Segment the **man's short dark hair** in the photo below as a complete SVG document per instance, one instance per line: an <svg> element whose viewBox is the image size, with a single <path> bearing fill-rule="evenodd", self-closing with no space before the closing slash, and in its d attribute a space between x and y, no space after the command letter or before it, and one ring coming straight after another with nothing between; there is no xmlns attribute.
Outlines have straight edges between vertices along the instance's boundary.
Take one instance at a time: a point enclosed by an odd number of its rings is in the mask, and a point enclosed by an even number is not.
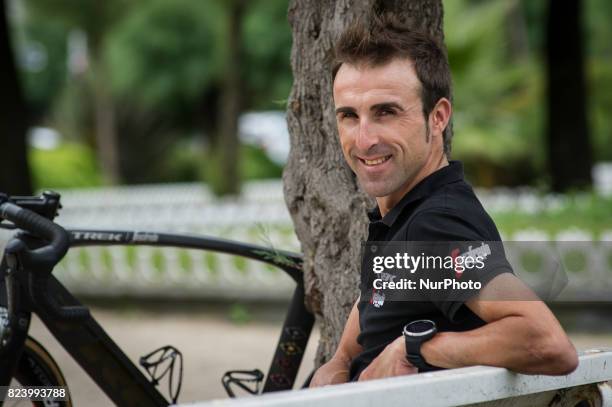
<svg viewBox="0 0 612 407"><path fill-rule="evenodd" d="M390 14L385 14L373 17L369 23L358 21L343 32L335 46L335 60L333 65L332 76L334 80L340 66L344 63L354 65L365 64L373 67L383 65L396 58L408 58L413 62L417 77L421 84L421 97L423 108L423 113L426 120L440 98L451 100L451 74L444 45L428 34L409 27ZM450 121L443 133L443 139L444 153L449 157L451 146L452 131Z"/></svg>

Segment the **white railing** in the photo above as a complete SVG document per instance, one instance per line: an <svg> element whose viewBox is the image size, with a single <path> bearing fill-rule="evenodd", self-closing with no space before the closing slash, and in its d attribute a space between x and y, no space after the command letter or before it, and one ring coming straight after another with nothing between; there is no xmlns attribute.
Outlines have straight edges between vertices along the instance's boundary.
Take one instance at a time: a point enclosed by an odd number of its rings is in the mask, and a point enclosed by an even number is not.
<svg viewBox="0 0 612 407"><path fill-rule="evenodd" d="M218 199L203 184L175 184L119 187L61 191L63 208L57 222L71 228L139 230L199 234L265 245L287 250L300 251L284 201L281 181L275 180L245 184L241 197ZM257 262L238 259L229 256L192 250L144 247L98 247L72 249L56 271L56 275L75 293L118 295L202 297L285 298L290 295L293 283L284 273ZM539 196L529 189L497 189L477 192L488 211L515 210L529 212L559 208L568 203L562 195ZM578 289L596 287L604 296L612 291L612 262L606 267L607 258L612 258L606 247L586 244L581 247L589 261L587 265L600 267L595 271L571 274L571 281ZM570 229L551 235L538 229L528 229L504 236L504 240L535 241L595 241L594 236L588 231ZM598 240L612 241L612 230L598 235Z"/></svg>
<svg viewBox="0 0 612 407"><path fill-rule="evenodd" d="M69 228L140 230L207 235L299 252L299 246L283 199L282 186L278 181L246 184L240 197L218 199L202 184L161 185L100 189L85 191L68 191L62 194L63 210L57 222ZM258 262L221 254L192 250L140 246L136 247L90 247L71 250L57 269L57 275L72 291L86 294L216 298L288 298L295 284L283 271Z"/></svg>
<svg viewBox="0 0 612 407"><path fill-rule="evenodd" d="M299 252L299 246L283 199L282 184L277 180L245 184L240 197L217 199L203 184L173 184L103 188L60 191L63 208L56 222L68 228L131 230L140 230L207 235ZM270 299L289 298L294 286L293 282L283 271L262 263L221 254L192 250L138 246L140 247L92 247L71 249L65 258L56 268L55 275L75 293L110 296L120 295L213 298ZM5 241L10 234L3 230L0 239Z"/></svg>
<svg viewBox="0 0 612 407"><path fill-rule="evenodd" d="M198 407L363 407L379 406L392 407L417 406L421 407L478 406L505 406L553 407L576 406L582 399L591 403L586 405L612 407L612 391L607 381L612 380L612 350L592 350L581 354L578 368L571 375L561 376L526 375L517 374L501 368L479 366L364 382L351 383L297 391L286 391L249 398L231 399L185 404L183 406Z"/></svg>

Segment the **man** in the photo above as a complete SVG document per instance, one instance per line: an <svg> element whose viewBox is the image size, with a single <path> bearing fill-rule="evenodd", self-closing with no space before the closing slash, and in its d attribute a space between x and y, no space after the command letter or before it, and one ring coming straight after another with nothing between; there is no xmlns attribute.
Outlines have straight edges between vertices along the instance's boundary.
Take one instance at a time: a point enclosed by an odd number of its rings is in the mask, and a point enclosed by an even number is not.
<svg viewBox="0 0 612 407"><path fill-rule="evenodd" d="M333 90L339 136L344 156L365 192L376 198L377 209L370 213L369 241L501 241L496 227L464 180L461 163L448 160L451 138L449 125L452 109L450 99L451 78L446 55L441 45L427 35L410 30L389 17L379 17L368 27L358 23L342 35L336 47ZM567 374L576 368L578 361L575 349L551 311L516 278L509 267L498 267L485 276L481 290L463 301L383 303L362 298L357 300L349 316L335 356L317 370L311 382L311 387L357 380L366 380L415 373L426 368L455 368L473 365L486 365L504 367L520 373L560 375ZM435 320L439 332L420 346L421 366L415 366L406 359L406 346L401 327L408 322L420 319ZM529 301L507 300L485 300L507 292L518 293L520 298L529 297Z"/></svg>

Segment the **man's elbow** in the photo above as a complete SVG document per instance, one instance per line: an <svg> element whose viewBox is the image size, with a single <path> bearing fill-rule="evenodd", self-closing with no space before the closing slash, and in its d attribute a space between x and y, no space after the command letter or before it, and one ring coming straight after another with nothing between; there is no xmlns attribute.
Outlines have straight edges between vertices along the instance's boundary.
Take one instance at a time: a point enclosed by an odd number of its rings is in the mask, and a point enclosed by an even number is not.
<svg viewBox="0 0 612 407"><path fill-rule="evenodd" d="M574 347L569 340L566 340L566 344L561 351L557 352L556 358L558 367L558 375L567 375L571 373L576 370L579 364L579 361L577 353Z"/></svg>
<svg viewBox="0 0 612 407"><path fill-rule="evenodd" d="M539 352L538 358L541 362L540 365L542 368L541 374L556 375L566 375L572 373L578 366L579 360L575 349L573 345L565 335L566 334L562 334L555 337L548 336L543 342Z"/></svg>

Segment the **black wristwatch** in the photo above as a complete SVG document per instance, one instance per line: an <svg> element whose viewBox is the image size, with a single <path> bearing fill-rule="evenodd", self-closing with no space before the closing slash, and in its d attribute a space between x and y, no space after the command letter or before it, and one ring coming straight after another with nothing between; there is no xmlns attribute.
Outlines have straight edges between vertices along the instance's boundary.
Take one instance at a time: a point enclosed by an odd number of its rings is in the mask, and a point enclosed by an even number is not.
<svg viewBox="0 0 612 407"><path fill-rule="evenodd" d="M403 335L405 339L406 353L407 360L421 372L440 370L441 368L428 364L421 354L421 345L435 336L437 332L437 327L434 321L424 319L411 322L404 326L403 331Z"/></svg>

